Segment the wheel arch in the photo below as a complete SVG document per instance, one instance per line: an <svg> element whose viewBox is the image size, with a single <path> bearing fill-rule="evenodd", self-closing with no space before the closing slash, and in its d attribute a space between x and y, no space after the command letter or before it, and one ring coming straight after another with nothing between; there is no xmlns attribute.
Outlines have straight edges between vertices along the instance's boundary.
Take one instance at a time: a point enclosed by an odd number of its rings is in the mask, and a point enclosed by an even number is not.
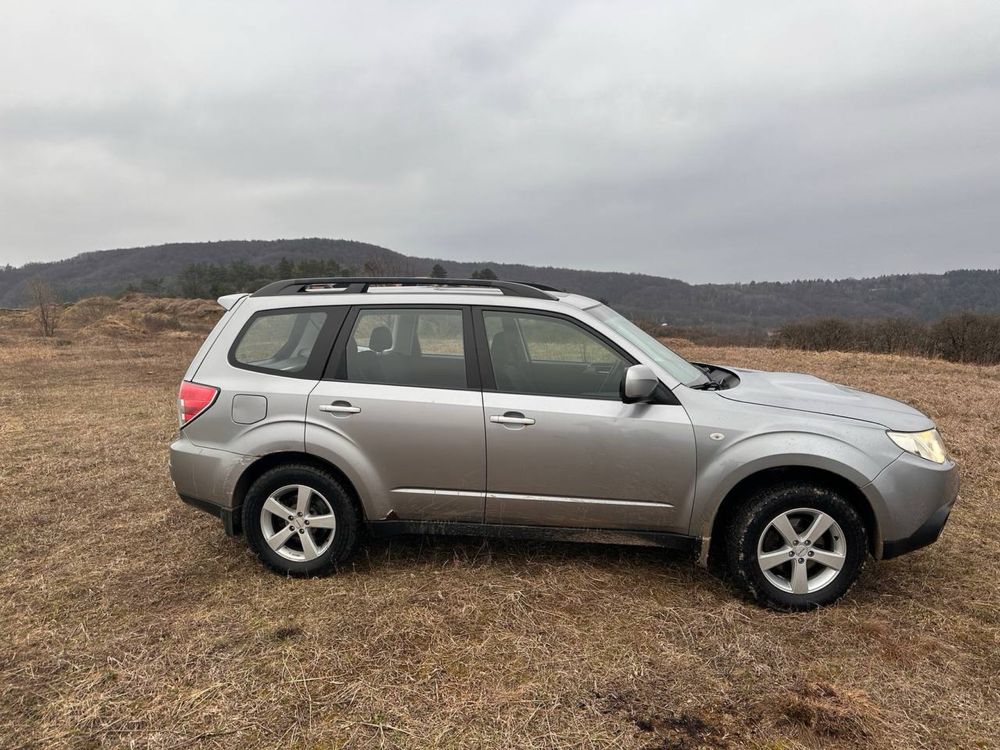
<svg viewBox="0 0 1000 750"><path fill-rule="evenodd" d="M739 481L727 492L718 506L708 528L708 533L702 541L701 563L708 565L724 559L725 551L726 528L745 500L755 492L765 487L796 481L808 482L821 485L838 493L857 510L863 521L868 539L869 552L875 556L881 547L878 521L870 500L855 482L831 470L805 465L790 465L765 468L750 474Z"/></svg>
<svg viewBox="0 0 1000 750"><path fill-rule="evenodd" d="M362 522L367 522L364 504L355 484L342 469L329 461L314 455L297 451L280 451L259 457L245 468L235 483L232 494L232 512L236 533L242 533L240 511L247 493L254 482L267 471L278 466L290 464L307 465L332 474L347 490L360 515Z"/></svg>

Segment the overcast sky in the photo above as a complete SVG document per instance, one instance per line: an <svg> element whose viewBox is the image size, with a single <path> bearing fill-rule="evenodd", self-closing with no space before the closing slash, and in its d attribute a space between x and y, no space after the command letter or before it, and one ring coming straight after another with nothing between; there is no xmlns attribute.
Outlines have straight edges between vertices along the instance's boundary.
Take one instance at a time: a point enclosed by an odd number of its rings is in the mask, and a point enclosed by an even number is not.
<svg viewBox="0 0 1000 750"><path fill-rule="evenodd" d="M699 1L631 3L309 2L0 2L0 264L61 258L90 250L195 240L323 236L356 239L423 256L649 272L695 282L834 277L1000 266L1000 2Z"/></svg>

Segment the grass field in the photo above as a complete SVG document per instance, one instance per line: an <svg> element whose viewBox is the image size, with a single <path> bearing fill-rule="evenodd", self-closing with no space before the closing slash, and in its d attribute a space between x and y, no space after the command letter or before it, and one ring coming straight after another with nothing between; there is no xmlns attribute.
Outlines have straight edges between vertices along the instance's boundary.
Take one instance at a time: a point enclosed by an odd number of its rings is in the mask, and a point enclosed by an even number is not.
<svg viewBox="0 0 1000 750"><path fill-rule="evenodd" d="M681 557L643 549L552 544L412 539L366 544L351 570L326 579L287 580L264 571L240 539L226 539L219 522L178 502L166 473L167 447L177 429L174 399L179 379L201 338L184 330L44 343L0 327L0 486L5 522L0 548L0 741L2 747L309 748L331 747L642 748L996 747L1000 742L1000 447L1000 369L868 355L741 349L686 349L697 359L770 369L801 370L908 401L933 415L963 469L963 494L939 544L912 555L869 567L842 605L809 614L774 614L743 601L730 585Z"/></svg>

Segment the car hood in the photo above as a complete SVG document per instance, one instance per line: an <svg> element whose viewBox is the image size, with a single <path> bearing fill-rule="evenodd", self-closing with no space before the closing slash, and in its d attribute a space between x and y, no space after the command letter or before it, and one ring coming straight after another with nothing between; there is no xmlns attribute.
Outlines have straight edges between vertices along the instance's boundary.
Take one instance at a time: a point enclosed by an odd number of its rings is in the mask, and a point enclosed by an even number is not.
<svg viewBox="0 0 1000 750"><path fill-rule="evenodd" d="M860 420L884 426L888 429L902 431L920 431L932 428L934 423L925 415L913 408L898 401L829 382L810 375L782 372L768 372L727 368L739 376L741 383L730 389L716 391L719 395L729 400Z"/></svg>

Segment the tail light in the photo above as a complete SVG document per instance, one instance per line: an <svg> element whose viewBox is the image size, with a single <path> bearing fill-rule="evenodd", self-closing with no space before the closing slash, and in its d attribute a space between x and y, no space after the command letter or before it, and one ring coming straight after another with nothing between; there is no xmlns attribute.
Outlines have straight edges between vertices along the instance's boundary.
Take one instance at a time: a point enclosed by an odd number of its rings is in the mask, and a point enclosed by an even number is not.
<svg viewBox="0 0 1000 750"><path fill-rule="evenodd" d="M218 388L186 381L182 381L178 395L178 410L180 427L183 427L209 408L214 402L220 392Z"/></svg>

